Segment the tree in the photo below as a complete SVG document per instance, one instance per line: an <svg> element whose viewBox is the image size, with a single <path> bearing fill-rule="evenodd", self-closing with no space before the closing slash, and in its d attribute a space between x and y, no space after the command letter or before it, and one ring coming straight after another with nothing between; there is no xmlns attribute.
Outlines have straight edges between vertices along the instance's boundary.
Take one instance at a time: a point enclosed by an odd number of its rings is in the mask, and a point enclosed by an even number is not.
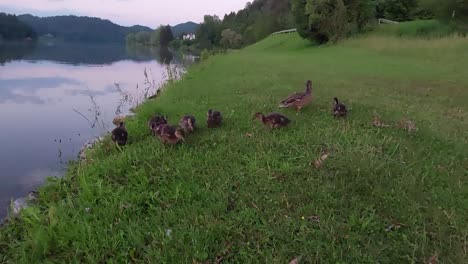
<svg viewBox="0 0 468 264"><path fill-rule="evenodd" d="M417 11L418 5L418 0L385 0L383 1L379 1L378 8L385 18L398 21L406 21L414 19L414 15Z"/></svg>
<svg viewBox="0 0 468 264"><path fill-rule="evenodd" d="M19 21L16 15L12 15L4 13L0 13L0 39L9 40L22 40L29 39L34 40L37 38L37 34L33 30L31 27L21 21Z"/></svg>
<svg viewBox="0 0 468 264"><path fill-rule="evenodd" d="M222 44L224 48L231 48L236 49L241 47L242 45L242 35L230 29L226 29L222 31L221 36L221 42L220 40L221 46Z"/></svg>
<svg viewBox="0 0 468 264"><path fill-rule="evenodd" d="M307 0L293 0L292 7L292 11L294 19L295 19L296 27L298 33L301 37L306 39L311 37L310 34L310 29L308 16L306 13L305 9L307 2Z"/></svg>
<svg viewBox="0 0 468 264"><path fill-rule="evenodd" d="M218 45L221 38L221 21L218 16L204 15L204 22L200 26L197 31L196 35L199 42L200 48L205 49L210 49Z"/></svg>
<svg viewBox="0 0 468 264"><path fill-rule="evenodd" d="M366 25L373 19L375 19L376 11L376 5L375 1L371 0L344 0L344 2L347 7L347 14L348 20L350 24L356 27L358 32L363 30Z"/></svg>
<svg viewBox="0 0 468 264"><path fill-rule="evenodd" d="M159 38L159 42L160 46L165 47L167 47L168 46L170 42L174 40L174 37L170 26L169 25L162 27L160 30Z"/></svg>
<svg viewBox="0 0 468 264"><path fill-rule="evenodd" d="M135 37L136 43L142 45L149 45L150 41L150 33L145 31L142 31L137 33L136 32Z"/></svg>
<svg viewBox="0 0 468 264"><path fill-rule="evenodd" d="M126 37L126 41L127 45L132 45L136 44L136 37L134 33L129 33Z"/></svg>
<svg viewBox="0 0 468 264"><path fill-rule="evenodd" d="M434 13L439 20L447 22L452 23L457 26L459 30L466 32L468 31L468 1L464 0L446 0L442 1L430 0L424 0L422 3L423 6L426 7Z"/></svg>
<svg viewBox="0 0 468 264"><path fill-rule="evenodd" d="M320 44L330 41L334 42L345 37L354 32L362 31L365 26L374 18L374 7L369 0L294 0L292 9L299 34L303 37Z"/></svg>
<svg viewBox="0 0 468 264"><path fill-rule="evenodd" d="M150 40L150 44L153 46L159 46L160 44L160 33L163 26L159 26L157 29L152 32L151 31Z"/></svg>

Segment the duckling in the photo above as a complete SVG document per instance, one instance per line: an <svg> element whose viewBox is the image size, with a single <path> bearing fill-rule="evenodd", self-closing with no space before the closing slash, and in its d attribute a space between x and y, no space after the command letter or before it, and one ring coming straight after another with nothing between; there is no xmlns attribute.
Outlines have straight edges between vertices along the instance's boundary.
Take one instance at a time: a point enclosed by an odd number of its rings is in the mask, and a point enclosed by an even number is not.
<svg viewBox="0 0 468 264"><path fill-rule="evenodd" d="M334 103L333 112L335 118L344 117L347 115L347 110L346 106L338 101L338 98L335 97L334 99Z"/></svg>
<svg viewBox="0 0 468 264"><path fill-rule="evenodd" d="M185 141L184 138L183 130L179 128L177 129L174 127L167 124L163 124L158 126L153 129L153 134L159 138L161 142L165 143L166 144L174 145L181 141Z"/></svg>
<svg viewBox="0 0 468 264"><path fill-rule="evenodd" d="M184 115L186 116L182 117L179 123L179 126L183 129L185 133L191 133L195 130L195 126L196 120L194 116L190 115Z"/></svg>
<svg viewBox="0 0 468 264"><path fill-rule="evenodd" d="M219 111L215 111L211 109L209 109L207 115L207 125L209 128L218 127L221 125L222 120L222 116L220 112Z"/></svg>
<svg viewBox="0 0 468 264"><path fill-rule="evenodd" d="M263 122L263 124L267 126L271 129L283 127L287 126L291 121L286 117L285 116L278 113L272 113L265 117L263 113L258 112L254 115L253 119L256 119Z"/></svg>
<svg viewBox="0 0 468 264"><path fill-rule="evenodd" d="M148 122L148 124L150 131L153 131L154 128L158 126L163 124L167 124L167 116L160 116L159 115L152 117Z"/></svg>
<svg viewBox="0 0 468 264"><path fill-rule="evenodd" d="M123 122L120 122L119 126L112 131L111 133L111 137L113 141L114 142L121 146L122 146L126 145L128 137L128 133L125 128Z"/></svg>
<svg viewBox="0 0 468 264"><path fill-rule="evenodd" d="M285 99L286 100L281 101L279 107L281 108L285 108L294 107L298 113L305 105L306 105L312 102L313 98L312 91L312 81L308 80L306 84L306 88L305 92L297 93L294 94Z"/></svg>

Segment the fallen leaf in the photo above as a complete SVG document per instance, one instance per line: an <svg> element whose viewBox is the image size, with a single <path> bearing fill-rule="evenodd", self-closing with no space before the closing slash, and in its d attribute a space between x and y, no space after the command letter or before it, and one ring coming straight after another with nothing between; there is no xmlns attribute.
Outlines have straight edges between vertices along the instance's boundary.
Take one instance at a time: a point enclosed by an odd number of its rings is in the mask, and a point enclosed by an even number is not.
<svg viewBox="0 0 468 264"><path fill-rule="evenodd" d="M418 130L418 129L413 121L409 120L410 119L403 118L396 124L397 128L403 129L409 132L414 132Z"/></svg>
<svg viewBox="0 0 468 264"><path fill-rule="evenodd" d="M231 254L232 243L225 243L225 248L221 254L216 257L215 262L217 264L222 263L223 260Z"/></svg>
<svg viewBox="0 0 468 264"><path fill-rule="evenodd" d="M295 257L294 259L289 262L289 264L298 264L301 258L302 257Z"/></svg>
<svg viewBox="0 0 468 264"><path fill-rule="evenodd" d="M308 220L313 222L320 223L320 219L319 216L314 215L312 216L307 217Z"/></svg>
<svg viewBox="0 0 468 264"><path fill-rule="evenodd" d="M253 137L253 134L248 132L245 134L245 136L250 138Z"/></svg>
<svg viewBox="0 0 468 264"><path fill-rule="evenodd" d="M379 116L375 115L374 116L372 120L372 122L373 126L381 128L389 127L389 125L385 124L381 119Z"/></svg>
<svg viewBox="0 0 468 264"><path fill-rule="evenodd" d="M427 264L436 264L440 261L438 261L438 256L439 255L435 254L433 255L428 259Z"/></svg>
<svg viewBox="0 0 468 264"><path fill-rule="evenodd" d="M400 229L400 228L405 226L404 224L400 223L393 223L387 227L385 231L387 232Z"/></svg>
<svg viewBox="0 0 468 264"><path fill-rule="evenodd" d="M323 163L329 156L329 155L330 154L326 153L322 155L319 158L313 162L314 166L318 169L322 167Z"/></svg>

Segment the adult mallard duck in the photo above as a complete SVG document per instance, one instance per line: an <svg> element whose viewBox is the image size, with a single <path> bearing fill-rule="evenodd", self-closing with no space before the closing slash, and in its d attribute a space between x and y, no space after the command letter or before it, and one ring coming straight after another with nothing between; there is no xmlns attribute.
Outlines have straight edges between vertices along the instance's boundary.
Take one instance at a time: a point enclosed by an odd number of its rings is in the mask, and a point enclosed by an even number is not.
<svg viewBox="0 0 468 264"><path fill-rule="evenodd" d="M116 143L121 146L122 146L126 145L128 137L128 133L126 130L123 122L121 122L118 127L116 127L113 131L112 129L111 135L112 141Z"/></svg>
<svg viewBox="0 0 468 264"><path fill-rule="evenodd" d="M195 126L196 120L194 116L190 115L184 115L186 116L182 117L179 123L179 126L183 129L185 133L191 133L195 130Z"/></svg>
<svg viewBox="0 0 468 264"><path fill-rule="evenodd" d="M163 124L158 126L153 129L153 134L160 139L162 143L174 145L181 141L185 141L184 138L183 130L181 129L177 129L174 127L167 124Z"/></svg>
<svg viewBox="0 0 468 264"><path fill-rule="evenodd" d="M340 103L337 97L334 98L334 102L333 113L335 118L344 117L347 115L347 110L346 106L342 103Z"/></svg>
<svg viewBox="0 0 468 264"><path fill-rule="evenodd" d="M311 102L313 98L312 91L312 81L308 80L306 84L306 88L305 92L300 93L296 93L290 96L284 100L280 102L279 108L286 108L293 107L299 112L303 107Z"/></svg>
<svg viewBox="0 0 468 264"><path fill-rule="evenodd" d="M148 124L150 131L153 131L154 128L158 126L163 124L167 124L167 117L165 116L160 116L159 115L152 117L148 122Z"/></svg>
<svg viewBox="0 0 468 264"><path fill-rule="evenodd" d="M209 128L218 127L221 125L222 120L222 116L220 112L219 111L215 111L211 109L207 111L207 125Z"/></svg>
<svg viewBox="0 0 468 264"><path fill-rule="evenodd" d="M291 121L286 117L285 116L278 113L272 113L267 116L259 112L258 112L254 115L254 119L264 122L262 123L271 129L283 127L287 126Z"/></svg>

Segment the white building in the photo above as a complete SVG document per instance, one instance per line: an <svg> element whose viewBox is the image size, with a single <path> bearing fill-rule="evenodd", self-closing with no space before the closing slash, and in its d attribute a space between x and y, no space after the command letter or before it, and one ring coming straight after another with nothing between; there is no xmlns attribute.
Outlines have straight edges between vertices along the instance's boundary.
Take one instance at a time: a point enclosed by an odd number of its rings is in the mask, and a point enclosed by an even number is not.
<svg viewBox="0 0 468 264"><path fill-rule="evenodd" d="M183 40L194 40L196 39L196 35L193 33L187 33L189 34L184 34L183 36Z"/></svg>

